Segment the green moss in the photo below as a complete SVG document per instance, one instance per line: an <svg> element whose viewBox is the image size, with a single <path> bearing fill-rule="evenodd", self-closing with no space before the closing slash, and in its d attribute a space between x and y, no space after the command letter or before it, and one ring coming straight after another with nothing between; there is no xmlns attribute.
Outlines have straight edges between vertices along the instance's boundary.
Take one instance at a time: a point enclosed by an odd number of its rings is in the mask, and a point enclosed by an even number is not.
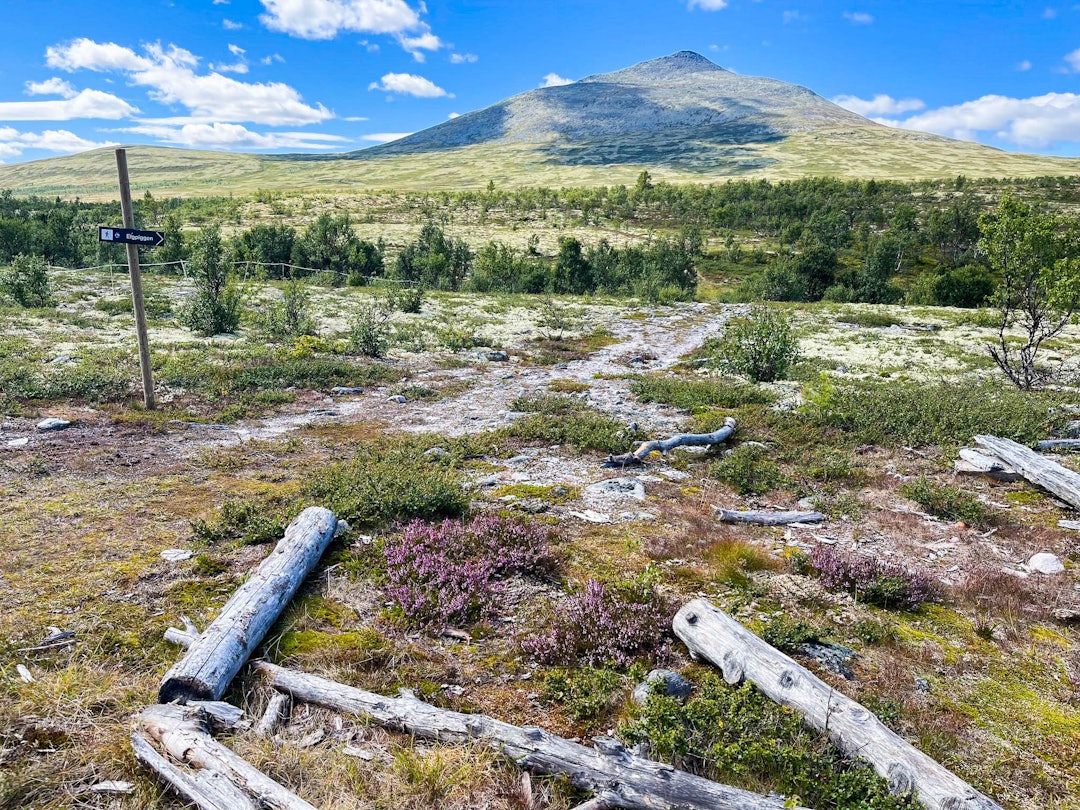
<svg viewBox="0 0 1080 810"><path fill-rule="evenodd" d="M373 665L383 660L391 651L391 644L372 628L362 628L356 631L332 632L316 630L291 630L282 634L270 648L271 658L277 662L288 662L298 659L311 659L355 666Z"/></svg>
<svg viewBox="0 0 1080 810"><path fill-rule="evenodd" d="M492 495L497 498L512 496L522 499L531 498L537 498L555 504L561 504L574 499L578 496L578 489L561 485L552 485L514 484L497 488Z"/></svg>

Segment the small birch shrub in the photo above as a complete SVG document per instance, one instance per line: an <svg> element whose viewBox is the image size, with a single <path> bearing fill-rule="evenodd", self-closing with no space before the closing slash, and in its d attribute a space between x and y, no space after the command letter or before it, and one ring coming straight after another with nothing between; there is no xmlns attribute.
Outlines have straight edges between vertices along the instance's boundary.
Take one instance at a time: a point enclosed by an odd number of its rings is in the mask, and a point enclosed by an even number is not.
<svg viewBox="0 0 1080 810"><path fill-rule="evenodd" d="M789 369L799 358L799 342L786 315L782 311L756 305L745 318L736 319L729 324L724 335L714 342L709 343L708 347L718 358L721 366L755 382L770 382L783 378Z"/></svg>

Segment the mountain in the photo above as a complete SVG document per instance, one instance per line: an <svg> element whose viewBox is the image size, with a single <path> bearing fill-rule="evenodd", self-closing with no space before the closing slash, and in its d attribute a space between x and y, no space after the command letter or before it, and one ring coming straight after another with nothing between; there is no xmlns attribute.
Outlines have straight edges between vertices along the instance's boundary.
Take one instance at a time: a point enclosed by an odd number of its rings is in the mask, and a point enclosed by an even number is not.
<svg viewBox="0 0 1080 810"><path fill-rule="evenodd" d="M805 88L771 79L744 76L728 71L695 52L683 51L614 72L589 77L571 84L529 91L390 143L340 155L253 155L140 146L128 147L133 187L163 196L247 193L258 189L348 191L379 189L424 190L478 188L493 180L501 187L632 184L642 169L671 182L714 182L733 177L790 178L821 175L856 178L907 179L1001 176L1070 175L1080 173L1080 160L1010 153L982 145L883 126L840 107ZM14 192L112 198L117 184L112 149L0 167L0 186Z"/></svg>

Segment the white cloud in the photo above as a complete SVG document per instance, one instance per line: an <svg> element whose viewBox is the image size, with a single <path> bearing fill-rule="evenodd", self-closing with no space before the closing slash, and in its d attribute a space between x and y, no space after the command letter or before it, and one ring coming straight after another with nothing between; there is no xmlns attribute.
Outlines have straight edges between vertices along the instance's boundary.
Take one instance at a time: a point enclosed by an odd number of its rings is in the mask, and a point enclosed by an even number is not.
<svg viewBox="0 0 1080 810"><path fill-rule="evenodd" d="M696 7L706 11L717 11L726 8L728 4L726 0L688 0L688 6L691 10Z"/></svg>
<svg viewBox="0 0 1080 810"><path fill-rule="evenodd" d="M417 62L425 62L425 55L422 50L436 51L443 47L441 40L428 29L425 25L420 33L412 36L406 35L398 35L397 39L403 50L411 54Z"/></svg>
<svg viewBox="0 0 1080 810"><path fill-rule="evenodd" d="M453 64L457 64L474 63L478 61L478 56L474 54L470 53L461 54L457 53L450 54L450 62Z"/></svg>
<svg viewBox="0 0 1080 810"><path fill-rule="evenodd" d="M73 96L58 100L34 101L0 102L0 121L63 121L81 118L120 119L129 117L139 110L117 96L101 91L86 89Z"/></svg>
<svg viewBox="0 0 1080 810"><path fill-rule="evenodd" d="M456 112L452 112L448 114L448 120L452 120L456 118L460 117L460 114Z"/></svg>
<svg viewBox="0 0 1080 810"><path fill-rule="evenodd" d="M367 89L427 98L453 96L427 79L418 75L401 73L388 73L378 82L372 82Z"/></svg>
<svg viewBox="0 0 1080 810"><path fill-rule="evenodd" d="M153 137L162 142L203 149L279 149L283 148L302 149L330 149L349 140L344 137L320 133L284 132L258 133L238 124L214 122L210 123L191 123L180 126L170 126L157 123L147 123L125 129L121 131Z"/></svg>
<svg viewBox="0 0 1080 810"><path fill-rule="evenodd" d="M856 25L871 25L875 20L874 16L868 13L862 12L844 12L843 17L849 21Z"/></svg>
<svg viewBox="0 0 1080 810"><path fill-rule="evenodd" d="M231 63L215 63L210 65L210 69L223 73L230 73L245 74L249 72L249 67L245 57L246 50L234 44L228 44L228 49L234 56L238 57L238 61Z"/></svg>
<svg viewBox="0 0 1080 810"><path fill-rule="evenodd" d="M782 12L782 23L787 24L794 22L802 22L810 19L804 14L797 10L790 10Z"/></svg>
<svg viewBox="0 0 1080 810"><path fill-rule="evenodd" d="M562 86L574 83L574 80L565 78L554 72L552 72L545 75L539 86L543 88Z"/></svg>
<svg viewBox="0 0 1080 810"><path fill-rule="evenodd" d="M1021 72L1025 72L1031 70L1032 66L1032 61L1024 59L1016 65L1016 70Z"/></svg>
<svg viewBox="0 0 1080 810"><path fill-rule="evenodd" d="M418 13L403 0L260 0L268 12L259 17L268 28L306 39L329 39L344 31L384 34L394 34L410 32L420 27L421 23Z"/></svg>
<svg viewBox="0 0 1080 810"><path fill-rule="evenodd" d="M1064 57L1065 61L1073 72L1080 72L1080 48L1071 52Z"/></svg>
<svg viewBox="0 0 1080 810"><path fill-rule="evenodd" d="M966 140L975 140L979 133L988 133L1000 139L1022 147L1043 148L1055 141L1076 142L1080 131L1080 95L1072 93L1049 93L1039 96L1021 99L995 95L987 95L973 101L929 111L894 123L901 128L932 132Z"/></svg>
<svg viewBox="0 0 1080 810"><path fill-rule="evenodd" d="M877 94L871 99L863 99L850 95L843 95L835 97L831 100L836 104L860 115L867 116L896 115L911 112L925 108L925 103L917 98L895 99L885 94Z"/></svg>
<svg viewBox="0 0 1080 810"><path fill-rule="evenodd" d="M341 119L348 122L361 122L368 121L370 118L363 116L349 116Z"/></svg>
<svg viewBox="0 0 1080 810"><path fill-rule="evenodd" d="M224 76L219 72L196 74L199 59L194 54L174 45L164 47L157 43L144 46L145 55L139 55L114 43L99 43L83 38L66 45L49 47L46 54L48 65L66 70L123 71L133 85L148 87L151 99L166 104L177 104L187 108L190 117L219 122L251 122L270 125L300 125L320 122L333 117L333 113L322 105L312 106L304 103L296 89L281 83L246 83Z"/></svg>
<svg viewBox="0 0 1080 810"><path fill-rule="evenodd" d="M30 132L22 132L10 127L0 127L0 159L19 156L29 148L61 153L71 153L109 146L116 146L114 142L95 142L85 139L66 130L47 130L38 133Z"/></svg>
<svg viewBox="0 0 1080 810"><path fill-rule="evenodd" d="M405 132L407 133L374 133L362 136L361 137L362 140L378 143L384 143L400 139L408 136L414 133Z"/></svg>
<svg viewBox="0 0 1080 810"><path fill-rule="evenodd" d="M58 95L65 99L71 99L78 95L78 91L68 82L57 77L53 77L42 82L34 82L30 81L26 82L26 93L29 95Z"/></svg>
<svg viewBox="0 0 1080 810"><path fill-rule="evenodd" d="M266 56L259 60L262 65L268 66L276 62L284 63L286 61L278 52L270 55Z"/></svg>
<svg viewBox="0 0 1080 810"><path fill-rule="evenodd" d="M244 24L228 19L222 19L222 26L225 30L232 31L240 30L244 28Z"/></svg>
<svg viewBox="0 0 1080 810"><path fill-rule="evenodd" d="M237 45L231 43L227 45L228 50L235 56L242 56L246 53L245 49Z"/></svg>

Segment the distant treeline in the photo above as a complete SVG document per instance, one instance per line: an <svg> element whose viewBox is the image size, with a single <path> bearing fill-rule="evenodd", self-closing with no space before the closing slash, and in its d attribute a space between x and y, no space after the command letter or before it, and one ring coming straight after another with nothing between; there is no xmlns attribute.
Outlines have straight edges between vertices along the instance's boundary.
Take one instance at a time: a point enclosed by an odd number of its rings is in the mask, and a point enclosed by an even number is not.
<svg viewBox="0 0 1080 810"><path fill-rule="evenodd" d="M392 248L358 238L347 216L322 215L300 230L284 224L258 224L243 230L243 199L219 198L157 200L148 194L136 204L138 225L166 231L166 246L146 255L156 262L186 258L185 231L195 225L228 224L236 235L222 244L232 260L279 266L278 275L316 272L329 282L359 284L381 275L434 288L522 292L693 295L699 272L716 272L742 279L735 297L803 301L817 300L930 303L961 306L977 306L993 291L995 280L979 254L980 216L994 206L1006 188L1035 205L1068 210L1080 207L1080 178L971 181L964 179L911 183L814 178L776 183L744 180L712 185L654 183L645 171L632 187L500 190L491 183L486 191L372 194L372 220L383 210L407 211L426 224L416 241ZM24 198L0 191L0 264L21 253L41 255L52 265L77 266L124 259L121 247L96 242L96 225L117 222L117 205ZM496 241L474 246L448 236L441 227L460 218L525 223L551 218L582 224L636 225L658 234L642 245L616 247L602 240L587 245L574 238L561 238L556 255L541 256L535 241L523 250ZM275 205L288 205L290 197L263 191L255 199Z"/></svg>

